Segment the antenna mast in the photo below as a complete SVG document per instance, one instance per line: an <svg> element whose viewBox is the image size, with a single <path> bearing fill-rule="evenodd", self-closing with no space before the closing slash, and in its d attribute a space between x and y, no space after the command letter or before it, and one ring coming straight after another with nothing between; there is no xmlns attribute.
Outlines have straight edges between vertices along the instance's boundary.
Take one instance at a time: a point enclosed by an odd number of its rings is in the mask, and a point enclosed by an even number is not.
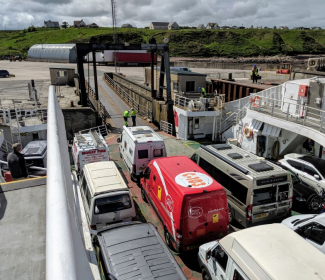
<svg viewBox="0 0 325 280"><path fill-rule="evenodd" d="M118 44L118 39L117 28L117 24L116 7L116 0L111 0L112 12L112 16L113 34L113 40L114 44ZM115 62L115 73L119 72L119 69L117 67L117 55L118 51L116 50L114 50Z"/></svg>

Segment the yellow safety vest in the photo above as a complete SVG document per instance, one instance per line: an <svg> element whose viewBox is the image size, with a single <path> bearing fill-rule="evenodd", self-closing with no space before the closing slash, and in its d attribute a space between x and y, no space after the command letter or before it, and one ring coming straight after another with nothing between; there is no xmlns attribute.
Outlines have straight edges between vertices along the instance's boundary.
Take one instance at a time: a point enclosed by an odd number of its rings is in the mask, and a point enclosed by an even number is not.
<svg viewBox="0 0 325 280"><path fill-rule="evenodd" d="M254 68L252 68L251 76L252 74L253 76L253 74L257 76L258 74L258 69L256 68L254 72Z"/></svg>
<svg viewBox="0 0 325 280"><path fill-rule="evenodd" d="M134 110L132 111L131 112L131 116L136 116L136 111Z"/></svg>
<svg viewBox="0 0 325 280"><path fill-rule="evenodd" d="M130 117L129 112L127 111L124 112L124 117Z"/></svg>

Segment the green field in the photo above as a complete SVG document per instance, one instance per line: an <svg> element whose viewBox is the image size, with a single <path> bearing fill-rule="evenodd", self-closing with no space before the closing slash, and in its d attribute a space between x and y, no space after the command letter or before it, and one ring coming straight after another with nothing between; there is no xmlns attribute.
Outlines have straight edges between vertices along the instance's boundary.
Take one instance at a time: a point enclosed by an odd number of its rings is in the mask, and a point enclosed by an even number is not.
<svg viewBox="0 0 325 280"><path fill-rule="evenodd" d="M250 29L244 30L202 30L184 29L173 31L168 31L141 29L118 29L119 42L140 43L147 43L150 37L155 37L158 43L162 43L165 37L169 38L170 50L171 56L200 57L238 57L280 55L315 54L325 53L325 30L275 30L271 29L263 30ZM46 28L37 28L34 32L22 31L0 31L0 57L4 55L21 55L26 56L29 48L34 44L87 42L112 43L113 39L112 32L112 28L99 28L95 29L81 28L54 29Z"/></svg>

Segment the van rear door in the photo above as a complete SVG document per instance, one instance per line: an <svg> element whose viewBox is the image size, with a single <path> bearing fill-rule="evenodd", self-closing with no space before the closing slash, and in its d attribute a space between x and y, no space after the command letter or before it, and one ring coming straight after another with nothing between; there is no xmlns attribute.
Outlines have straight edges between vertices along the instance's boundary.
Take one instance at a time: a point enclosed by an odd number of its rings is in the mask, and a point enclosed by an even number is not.
<svg viewBox="0 0 325 280"><path fill-rule="evenodd" d="M183 250L190 250L198 247L202 244L207 242L206 239L207 227L206 229L207 217L207 213L206 209L207 203L206 194L202 192L202 193L186 195L183 200L182 219L182 224L183 246Z"/></svg>
<svg viewBox="0 0 325 280"><path fill-rule="evenodd" d="M143 172L149 163L151 159L151 146L146 143L137 144L136 147L134 158L134 162L135 168L133 168L135 174L138 175L142 172Z"/></svg>

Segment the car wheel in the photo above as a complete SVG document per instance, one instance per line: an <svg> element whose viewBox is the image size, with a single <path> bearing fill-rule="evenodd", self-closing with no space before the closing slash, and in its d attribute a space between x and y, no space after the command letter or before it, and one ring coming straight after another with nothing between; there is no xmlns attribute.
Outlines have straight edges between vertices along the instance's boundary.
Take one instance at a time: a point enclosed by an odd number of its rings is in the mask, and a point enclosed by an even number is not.
<svg viewBox="0 0 325 280"><path fill-rule="evenodd" d="M206 267L205 269L204 267L202 270L202 279L205 280L212 280L212 279L207 271Z"/></svg>
<svg viewBox="0 0 325 280"><path fill-rule="evenodd" d="M141 189L141 196L144 202L148 203L148 201L146 197L144 189Z"/></svg>
<svg viewBox="0 0 325 280"><path fill-rule="evenodd" d="M166 244L169 248L173 250L173 246L170 239L170 235L166 228L165 229L165 240Z"/></svg>
<svg viewBox="0 0 325 280"><path fill-rule="evenodd" d="M318 195L314 195L310 197L307 202L307 207L314 212L319 211L322 207L322 201L321 197L318 196Z"/></svg>

